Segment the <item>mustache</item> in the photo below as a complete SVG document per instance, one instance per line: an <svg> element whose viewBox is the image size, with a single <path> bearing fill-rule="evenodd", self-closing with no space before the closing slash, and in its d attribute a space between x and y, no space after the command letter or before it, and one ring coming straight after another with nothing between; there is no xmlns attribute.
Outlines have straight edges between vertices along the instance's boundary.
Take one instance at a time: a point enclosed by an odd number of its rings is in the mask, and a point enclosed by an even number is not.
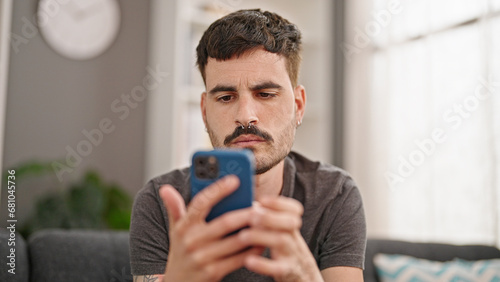
<svg viewBox="0 0 500 282"><path fill-rule="evenodd" d="M242 128L241 126L236 127L233 133L225 137L224 141L224 145L228 145L230 143L235 139L242 135L254 135L259 137L267 141L274 141L271 135L268 133L257 128L257 127L253 125L251 126L246 126Z"/></svg>

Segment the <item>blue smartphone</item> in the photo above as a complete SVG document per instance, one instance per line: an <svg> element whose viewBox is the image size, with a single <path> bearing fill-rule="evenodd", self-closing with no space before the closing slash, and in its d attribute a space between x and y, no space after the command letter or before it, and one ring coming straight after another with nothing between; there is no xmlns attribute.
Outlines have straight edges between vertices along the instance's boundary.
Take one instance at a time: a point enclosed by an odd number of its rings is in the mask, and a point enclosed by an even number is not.
<svg viewBox="0 0 500 282"><path fill-rule="evenodd" d="M190 177L191 185L191 196L193 197L203 189L226 175L235 175L239 178L240 186L237 190L223 199L213 207L206 219L207 222L229 211L249 207L252 205L253 200L254 178L254 173L255 169L253 153L249 150L231 150L226 150L198 151L192 157L191 173Z"/></svg>

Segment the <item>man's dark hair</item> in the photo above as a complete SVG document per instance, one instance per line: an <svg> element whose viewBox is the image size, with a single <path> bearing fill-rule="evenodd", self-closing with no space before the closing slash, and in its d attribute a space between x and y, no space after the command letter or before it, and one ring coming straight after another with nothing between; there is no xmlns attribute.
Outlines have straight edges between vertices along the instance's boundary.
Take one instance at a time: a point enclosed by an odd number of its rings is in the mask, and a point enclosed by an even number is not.
<svg viewBox="0 0 500 282"><path fill-rule="evenodd" d="M259 8L252 10L240 10L227 15L219 19L210 25L203 35L197 47L197 65L206 84L206 76L205 69L209 57L219 60L226 60L230 59L234 56L239 56L248 51L255 48L262 47L267 51L281 55L285 57L287 71L293 86L297 86L301 57L301 34L296 26L277 14L266 11L262 12Z"/></svg>

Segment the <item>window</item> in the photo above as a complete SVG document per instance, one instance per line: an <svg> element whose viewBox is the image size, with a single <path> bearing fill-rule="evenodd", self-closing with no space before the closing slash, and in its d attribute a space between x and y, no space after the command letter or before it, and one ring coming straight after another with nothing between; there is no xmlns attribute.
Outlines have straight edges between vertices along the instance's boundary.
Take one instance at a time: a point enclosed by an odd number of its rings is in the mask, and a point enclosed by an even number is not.
<svg viewBox="0 0 500 282"><path fill-rule="evenodd" d="M347 132L345 144L353 144L346 151L347 169L352 172L363 190L368 219L369 235L428 241L444 241L456 243L469 243L500 244L500 97L500 0L462 0L458 1L442 0L413 1L409 0L373 0L371 9L363 11L354 2L348 6L347 36L343 48L347 61Z"/></svg>

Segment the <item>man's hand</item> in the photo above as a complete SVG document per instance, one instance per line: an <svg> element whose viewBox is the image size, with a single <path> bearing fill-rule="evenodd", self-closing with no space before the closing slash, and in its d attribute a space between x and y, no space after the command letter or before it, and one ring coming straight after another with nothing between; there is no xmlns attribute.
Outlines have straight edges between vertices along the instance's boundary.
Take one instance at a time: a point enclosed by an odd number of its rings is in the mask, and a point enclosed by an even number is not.
<svg viewBox="0 0 500 282"><path fill-rule="evenodd" d="M246 245L269 247L271 252L271 260L256 254L248 255L244 262L245 267L252 271L273 277L277 281L323 281L320 271L313 256L310 251L300 232L300 228L302 224L303 207L299 202L294 199L283 197L267 197L261 199L258 203L254 205L250 222L251 228L243 230L238 234L239 239Z"/></svg>
<svg viewBox="0 0 500 282"><path fill-rule="evenodd" d="M168 212L170 245L164 281L219 281L227 274L244 266L245 258L251 255L259 255L264 249L256 248L245 249L249 246L236 235L226 236L232 232L249 225L252 213L250 208L229 212L207 223L205 219L214 205L237 189L239 182L237 176L227 176L204 189L193 198L187 210L180 194L170 184L160 188L160 195Z"/></svg>

